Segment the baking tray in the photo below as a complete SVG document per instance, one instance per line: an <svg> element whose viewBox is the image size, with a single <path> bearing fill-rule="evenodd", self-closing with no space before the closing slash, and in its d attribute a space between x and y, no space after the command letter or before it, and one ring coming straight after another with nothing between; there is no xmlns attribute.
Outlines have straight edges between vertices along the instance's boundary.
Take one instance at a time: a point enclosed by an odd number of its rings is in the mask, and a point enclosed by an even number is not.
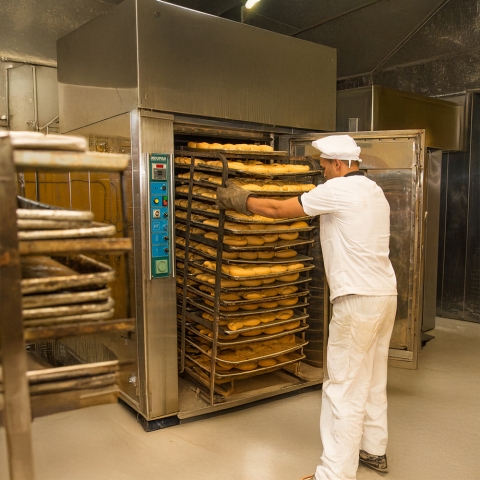
<svg viewBox="0 0 480 480"><path fill-rule="evenodd" d="M315 176L323 174L322 170L319 169L306 172L299 172L277 173L276 174L268 173L252 172L244 170L232 169L228 169L228 173L229 177L243 177L247 176L251 178L267 179L282 178L287 177L285 178L308 177ZM211 167L204 165L195 165L194 170L207 173L218 174L223 172L223 169L216 167ZM175 167L190 169L190 164L183 164L175 163Z"/></svg>
<svg viewBox="0 0 480 480"><path fill-rule="evenodd" d="M243 379L248 378L259 375L269 373L282 368L287 365L291 364L296 363L306 358L305 355L295 354L291 353L292 360L285 362L283 362L271 367L260 367L254 370L249 371L245 372L241 371L229 372L222 373L222 374L215 372L215 380L224 380L228 381L236 379ZM209 374L210 372L210 365L199 361L192 358L186 354L185 356Z"/></svg>
<svg viewBox="0 0 480 480"><path fill-rule="evenodd" d="M298 246L308 245L314 243L314 239L298 237L296 240L277 240L277 241L258 246L259 245L233 246L234 245L223 244L222 250L229 252L256 251L264 251L271 250L275 251ZM200 235L190 233L190 241L194 241L208 245L214 248L218 248L218 242ZM176 235L186 238L186 232L182 230L176 230Z"/></svg>
<svg viewBox="0 0 480 480"><path fill-rule="evenodd" d="M284 272L273 274L258 275L247 277L240 276L240 277L227 274L222 272L221 275L223 278L241 281L256 280L260 280L266 278L276 278L297 273L300 273L308 271L314 268L314 265L310 265L300 269ZM216 271L200 264L195 261L191 261L189 262L192 267L200 269L206 272L215 275Z"/></svg>
<svg viewBox="0 0 480 480"><path fill-rule="evenodd" d="M47 220L25 219L17 219L17 226L18 230L47 230L70 229L82 229L91 226L91 222L87 221Z"/></svg>
<svg viewBox="0 0 480 480"><path fill-rule="evenodd" d="M296 257L283 258L259 259L252 260L248 260L240 258L236 259L222 259L222 263L228 264L232 264L241 263L258 265L265 264L281 264L301 262L306 262L313 261L313 258L302 254L297 253ZM212 255L199 250L192 246L189 246L189 253L191 251L204 257L212 260L216 260L216 255ZM179 244L181 243L176 243L176 247L180 248L185 251L185 245Z"/></svg>
<svg viewBox="0 0 480 480"><path fill-rule="evenodd" d="M18 231L18 239L22 241L29 240L62 239L69 238L105 237L114 235L116 232L116 227L113 225L106 225L92 222L90 227L83 228L52 230Z"/></svg>
<svg viewBox="0 0 480 480"><path fill-rule="evenodd" d="M308 345L309 341L304 341L295 336L295 344L287 344L284 346L290 345L290 347L288 348L281 349L281 347L276 351L258 356L254 356L250 358L238 361L234 361L224 360L218 357L218 355L215 357L217 361L233 366L251 362L256 361L272 358L282 355L290 353L300 349ZM207 351L202 348L202 345L199 345L187 337L186 338L186 342L191 346L195 348L205 355L212 357Z"/></svg>
<svg viewBox="0 0 480 480"><path fill-rule="evenodd" d="M59 317L64 317L74 315L78 315L102 312L113 309L115 302L111 297L102 302L86 303L75 305L70 305L52 306L26 309L22 309L22 313L24 321L39 319Z"/></svg>
<svg viewBox="0 0 480 480"><path fill-rule="evenodd" d="M32 205L32 208L18 208L16 211L17 219L41 220L58 221L92 221L94 217L93 213L89 211L80 211L50 208L45 208L49 205L28 201L20 197L18 200L23 206Z"/></svg>
<svg viewBox="0 0 480 480"><path fill-rule="evenodd" d="M288 228L276 230L239 230L235 229L225 226L224 231L228 234L241 235L239 236L258 235L287 233L299 232L299 233L312 231L316 226L312 226L300 228L294 228L292 229ZM190 220L190 225L199 228L215 232L218 232L219 227L206 224L192 220ZM283 220L276 223L291 223L296 220L288 219L287 221ZM186 224L186 219L178 218L180 223ZM256 223L254 222L235 222L238 223ZM265 224L265 222L255 222L261 224Z"/></svg>
<svg viewBox="0 0 480 480"><path fill-rule="evenodd" d="M201 201L205 201L216 202L216 200L215 198L205 197L198 195L192 193L192 199L198 200ZM175 197L183 197L187 198L188 197L188 193L184 192L179 192L175 191L174 193Z"/></svg>
<svg viewBox="0 0 480 480"><path fill-rule="evenodd" d="M246 150L235 150L213 149L205 149L190 148L183 150L180 149L175 150L175 155L182 156L190 156L198 154L202 154L207 158L211 158L219 160L218 155L219 153L226 156L240 156L240 158L244 158L245 156L254 158L263 157L269 158L279 156L285 157L288 155L287 151L273 151L269 152Z"/></svg>
<svg viewBox="0 0 480 480"><path fill-rule="evenodd" d="M111 319L114 315L114 309L105 311L94 313L81 314L61 317L53 317L31 320L24 320L24 327L50 326L66 324L72 324Z"/></svg>
<svg viewBox="0 0 480 480"><path fill-rule="evenodd" d="M235 306L248 305L252 304L265 302L270 301L276 301L280 300L293 298L298 297L304 297L310 294L310 290L300 290L290 294L284 295L280 295L273 297L266 297L262 299L245 299L234 301L229 301L221 299L219 300L219 304L223 306ZM203 298L214 301L214 297L208 293L204 291L197 289L194 285L190 285L186 288L190 291Z"/></svg>
<svg viewBox="0 0 480 480"><path fill-rule="evenodd" d="M299 333L309 328L308 324L304 323L292 330L280 332L276 334L260 334L259 336L245 337L240 336L231 340L223 339L217 339L217 343L220 347L227 348L228 346L241 345L259 341L259 337L265 340L276 338L292 333ZM251 327L246 327L236 330L230 330L224 326L218 326L218 332L223 335L240 335L241 333L259 329L262 325L266 328L287 324L298 320L302 322L310 317L308 314L294 311L294 315L287 320L277 320ZM186 318L211 330L213 329L213 323L198 315L202 312L194 311L187 311ZM193 324L187 323L186 327L195 334L200 336L212 343L212 338L200 333Z"/></svg>
<svg viewBox="0 0 480 480"><path fill-rule="evenodd" d="M110 288L103 288L105 289L77 292L71 292L54 294L54 293L39 295L26 295L22 296L22 309L28 309L61 305L80 304L90 302L96 302L106 300L111 294Z"/></svg>
<svg viewBox="0 0 480 480"><path fill-rule="evenodd" d="M51 257L76 271L78 275L52 276L45 278L30 278L21 280L21 291L23 295L34 293L51 292L61 290L68 290L74 288L93 287L91 286L99 287L114 281L115 277L115 271L109 266L83 255L76 255L67 257Z"/></svg>
<svg viewBox="0 0 480 480"><path fill-rule="evenodd" d="M292 282L281 282L277 281L270 284L258 286L221 287L220 290L222 292L229 293L233 293L243 291L254 291L260 289L264 289L277 287L284 286L295 285L308 282L312 280L311 277L305 276L307 277L300 277L296 280ZM214 285L199 279L195 275L190 273L187 278L199 283L214 288ZM180 273L177 269L177 273L180 274ZM183 269L180 270L183 272Z"/></svg>
<svg viewBox="0 0 480 480"><path fill-rule="evenodd" d="M288 306L278 305L277 307L269 308L259 308L255 310L239 310L231 312L219 311L218 314L220 318L227 320L234 321L235 318L253 315L259 315L267 313L271 313L280 312L284 310L293 310L294 312L299 309L306 308L310 305L308 302L299 303L292 306ZM195 307L212 315L214 314L214 308L208 305L200 298L189 297L188 300L189 305L193 305ZM261 327L257 326L252 329L257 329ZM227 334L232 332L225 331Z"/></svg>

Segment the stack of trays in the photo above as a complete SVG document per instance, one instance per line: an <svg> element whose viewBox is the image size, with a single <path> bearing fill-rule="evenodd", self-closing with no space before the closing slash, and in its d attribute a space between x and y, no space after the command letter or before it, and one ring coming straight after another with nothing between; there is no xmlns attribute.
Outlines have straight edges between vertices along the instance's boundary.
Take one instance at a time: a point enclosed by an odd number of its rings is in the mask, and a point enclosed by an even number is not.
<svg viewBox="0 0 480 480"><path fill-rule="evenodd" d="M115 280L115 272L111 267L83 255L60 256L56 257L34 255L21 257L22 277L21 285L23 318L25 327L44 327L111 319L114 314L114 304L108 284ZM18 237L20 241L45 240L62 242L66 239L107 237L116 234L115 226L101 224L93 222L93 213L89 211L76 211L61 209L19 197L18 202L17 217Z"/></svg>
<svg viewBox="0 0 480 480"><path fill-rule="evenodd" d="M313 244L311 217L275 220L257 215L247 216L228 210L223 225L215 205L216 189L222 182L221 172L222 162L196 158L192 182L191 203L187 199L190 193L190 170L190 157L176 158L176 224L177 290L179 302L179 319L184 318L184 349L180 343L179 351L184 355L185 370L205 386L210 387L213 366L215 391L224 395L232 394L235 380L271 372L278 369L292 367L305 358L303 349L308 343L304 335L307 329L310 271L315 267L307 249ZM314 188L313 184L298 181L298 175L304 176L319 174L306 166L297 169L296 177L292 179L294 168L250 160L243 162L228 162L229 174L235 172L236 183L244 189L255 185L256 193L286 199ZM221 226L224 232L223 245L219 246L218 241ZM222 262L217 266L217 251L222 248ZM232 388L228 390L219 386L231 381ZM241 175L260 178L256 180L241 179ZM276 178L272 180L261 181L262 177ZM220 278L220 286L216 288L216 278ZM188 247L188 261L184 256ZM183 313L184 297L186 307Z"/></svg>
<svg viewBox="0 0 480 480"><path fill-rule="evenodd" d="M93 222L93 213L88 211L76 211L56 209L17 209L17 219L18 237L19 241L36 240L96 237L103 237L110 236L115 234L115 226L102 224Z"/></svg>
<svg viewBox="0 0 480 480"><path fill-rule="evenodd" d="M22 294L22 310L25 327L39 327L111 319L114 314L114 302L111 296L111 292L107 285L115 279L115 273L113 269L106 265L83 255L77 255L68 257L26 256L21 258L22 272L21 290Z"/></svg>

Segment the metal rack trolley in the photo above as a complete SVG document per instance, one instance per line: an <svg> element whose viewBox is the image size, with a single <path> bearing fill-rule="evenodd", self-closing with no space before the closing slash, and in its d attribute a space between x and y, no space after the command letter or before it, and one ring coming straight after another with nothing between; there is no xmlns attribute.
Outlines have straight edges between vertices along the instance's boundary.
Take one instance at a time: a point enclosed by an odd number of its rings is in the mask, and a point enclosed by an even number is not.
<svg viewBox="0 0 480 480"><path fill-rule="evenodd" d="M193 221L192 201L196 198L209 202L211 198L193 195L194 185L216 188L218 184L194 179L194 173L201 172L221 175L221 183L224 187L228 178L287 179L315 179L321 172L314 161L306 157L290 158L284 152L260 153L219 152L190 150L177 150L175 155L187 155L189 162L174 164L180 169L187 169L190 174L188 178L176 175L176 185L188 184L185 194L188 203L186 208L178 207L186 212L185 218L177 218L177 222L185 223L185 232L176 230L184 240L184 244L179 246L183 252L183 268L179 268L180 282L183 286L183 293L179 298L179 331L180 373L185 372L207 391L201 393L211 406L227 401L226 397L234 390L233 380L270 372L282 368L293 373L298 373L298 362L306 358L302 348L308 344L304 332L308 327L306 323L309 292L308 285L311 279L308 274L314 265L308 265L298 271L305 276L292 283L299 283L303 289L291 295L274 297L276 301L299 296L303 301L293 306L293 316L287 320L275 321L262 326L281 326L294 321L300 323L297 328L273 335L248 336L232 339L240 333L253 333L259 326L244 327L239 330L233 331L219 324L221 319L234 319L241 315L255 315L279 311L287 307L268 308L230 313L222 312L222 307L252 304L260 300L248 300L229 302L221 299L221 293L247 291L261 287L242 287L226 288L221 285L222 278L241 279L222 272L221 264L248 264L305 262L309 263L314 259L309 256L315 224L299 230L308 237L282 245L235 247L224 244L225 234L265 234L265 230L235 230L226 225L226 218L239 223L252 223L252 221L229 218L224 209L215 214L210 210L200 210L195 212L207 218L218 218L218 226L207 225ZM222 360L219 356L221 349L281 338L296 333L300 335L292 345L281 347L282 351L260 354L257 360L271 358L283 354L290 354L289 358L274 366L259 367L252 371L218 372L217 362L233 368L244 363L255 361L254 357L235 362ZM228 159L260 160L267 162L274 160L278 163L301 163L310 165L310 171L301 173L259 174L228 169ZM299 247L308 249L306 255L297 254L294 260L230 260L222 258L222 250L233 251L277 250ZM198 262L189 260L191 251L195 256L215 259L217 267L209 272L215 277L212 297L196 288L191 283L208 285L189 274L189 268L210 271ZM196 249L190 243L195 240L217 247L215 256ZM193 226L217 233L218 237L216 241L190 233ZM187 354L188 346L209 357L209 361L200 361ZM214 167L198 164L198 159L219 160L222 166ZM192 323L203 326L213 332L211 338L198 331ZM199 346L188 337L187 332L208 343ZM212 315L214 321L210 322L201 317L203 311ZM286 220L268 222L280 227ZM283 192L279 194L293 196L299 192ZM276 233L292 231L287 227L283 230L270 231ZM274 287L280 282L276 281L273 285L264 285L263 288ZM223 384L231 382L230 388L225 388ZM307 220L315 222L313 218L307 216ZM240 278L244 280L252 280L248 277ZM267 195L277 195L276 191ZM300 219L287 219L292 222ZM254 276L259 280L263 276ZM290 281L282 285L291 285ZM267 278L273 275L262 275Z"/></svg>
<svg viewBox="0 0 480 480"><path fill-rule="evenodd" d="M54 241L43 239L19 241L17 230L17 208L16 173L26 170L63 172L70 171L86 171L119 172L123 183L123 172L128 162L128 156L91 153L70 150L64 143L63 150L51 150L47 139L43 150L36 150L35 146L23 145L21 149L13 148L9 133L0 134L0 247L0 303L2 307L2 315L0 319L1 356L0 385L0 409L3 413L8 449L10 479L15 480L33 480L34 472L30 422L37 416L115 401L118 361L113 361L28 371L25 343L100 332L134 330L134 319L122 319L89 321L24 328L22 317L21 266L20 259L22 255L74 255L80 253L124 253L131 250L131 241L127 238L79 238Z"/></svg>

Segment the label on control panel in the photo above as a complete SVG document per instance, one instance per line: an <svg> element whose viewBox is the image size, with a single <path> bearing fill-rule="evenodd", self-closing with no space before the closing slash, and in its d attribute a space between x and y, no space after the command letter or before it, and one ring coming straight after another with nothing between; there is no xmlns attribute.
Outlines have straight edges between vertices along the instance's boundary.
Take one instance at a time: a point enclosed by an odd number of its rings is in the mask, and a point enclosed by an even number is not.
<svg viewBox="0 0 480 480"><path fill-rule="evenodd" d="M169 174L170 154L148 154L149 171L150 215L150 242L151 264L151 278L161 278L171 276L171 241L170 237L171 227L170 223Z"/></svg>

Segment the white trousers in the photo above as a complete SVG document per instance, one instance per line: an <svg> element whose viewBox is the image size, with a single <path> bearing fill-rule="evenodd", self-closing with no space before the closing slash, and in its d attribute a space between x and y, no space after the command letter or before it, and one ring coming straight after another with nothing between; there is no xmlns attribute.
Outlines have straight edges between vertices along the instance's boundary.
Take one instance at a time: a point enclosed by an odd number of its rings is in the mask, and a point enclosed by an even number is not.
<svg viewBox="0 0 480 480"><path fill-rule="evenodd" d="M327 351L327 368L328 378L323 384L320 430L324 450L315 474L315 480L355 480L358 466L359 448L373 455L385 455L388 437L387 422L387 400L386 393L388 350L396 312L397 296L368 296L348 295L334 299Z"/></svg>

